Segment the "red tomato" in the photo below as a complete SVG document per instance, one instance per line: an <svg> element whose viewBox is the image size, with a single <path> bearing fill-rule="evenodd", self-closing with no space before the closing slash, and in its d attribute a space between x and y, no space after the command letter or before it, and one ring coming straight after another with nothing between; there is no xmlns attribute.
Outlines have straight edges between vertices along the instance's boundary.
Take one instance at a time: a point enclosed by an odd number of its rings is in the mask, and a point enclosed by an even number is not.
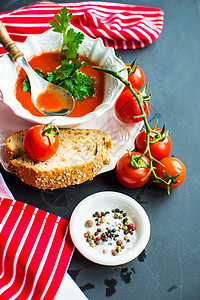
<svg viewBox="0 0 200 300"><path fill-rule="evenodd" d="M155 171L156 175L162 179L164 179L168 180L166 177L166 176L163 171L166 171L172 179L172 183L170 188L172 189L176 188L182 184L185 179L186 175L186 169L184 165L179 159L172 157L166 157L160 160L160 161L165 167L163 168L158 162L155 169ZM159 186L166 189L168 188L166 184L161 182L157 184L159 185ZM182 173L176 178L174 178L172 177L180 173L181 171ZM174 182L179 181L176 183Z"/></svg>
<svg viewBox="0 0 200 300"><path fill-rule="evenodd" d="M136 99L133 95L129 89L126 89L128 90L123 91L116 101L115 104L115 113L118 119L124 123L127 124L132 124L137 123L143 120L142 116L138 118L134 118L135 116L139 116L142 114L140 108ZM150 103L148 100L147 104L144 102L142 103L145 114L148 115L150 110Z"/></svg>
<svg viewBox="0 0 200 300"><path fill-rule="evenodd" d="M137 188L143 186L149 179L151 174L149 174L143 181L142 179L148 174L149 170L149 168L142 167L138 168L139 169L133 167L130 163L130 155L131 154L127 153L121 157L117 163L115 171L118 181L124 186L128 188ZM142 162L148 165L149 163L149 159L145 156L142 157ZM141 155L141 153L137 152L132 152L134 156Z"/></svg>
<svg viewBox="0 0 200 300"><path fill-rule="evenodd" d="M143 87L145 82L145 76L143 70L138 66L134 65L132 69L134 72L135 68L137 70L133 73L129 75L128 76L128 80L131 84L133 88L138 89ZM131 66L131 64L129 63L125 63L126 66ZM127 89L127 87L123 88L126 89Z"/></svg>
<svg viewBox="0 0 200 300"><path fill-rule="evenodd" d="M43 133L44 129L44 125L35 125L27 130L26 135L25 133L23 144L24 144L24 148L27 154L34 160L39 161L43 161L47 160L53 156L56 152L58 148L59 144L59 140L58 135L53 135L52 138L52 145L51 145L49 137Z"/></svg>
<svg viewBox="0 0 200 300"><path fill-rule="evenodd" d="M152 157L159 161L163 158L169 156L170 153L172 148L172 143L170 138L168 134L167 136L164 140L158 141L157 141L154 143L150 143L150 150ZM138 135L135 140L135 144L136 150L142 153L146 150L146 133L143 129ZM153 128L158 132L161 132L161 129L157 128ZM150 137L150 141L153 141L153 137Z"/></svg>

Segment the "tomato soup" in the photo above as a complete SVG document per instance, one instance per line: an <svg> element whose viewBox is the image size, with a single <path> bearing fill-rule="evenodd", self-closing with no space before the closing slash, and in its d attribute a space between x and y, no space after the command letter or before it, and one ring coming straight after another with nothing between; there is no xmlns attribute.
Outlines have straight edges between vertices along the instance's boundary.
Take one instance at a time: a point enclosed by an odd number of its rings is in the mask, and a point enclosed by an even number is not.
<svg viewBox="0 0 200 300"><path fill-rule="evenodd" d="M68 100L68 97L65 97L65 94L59 90L52 88L52 86L48 84L46 89L45 90L45 91L40 94L39 95L36 100L36 105L39 111L56 112L60 111L64 109L66 109L69 113L69 108L71 111L71 106L68 107L66 99ZM69 101L71 98L71 94L69 94L70 96Z"/></svg>
<svg viewBox="0 0 200 300"><path fill-rule="evenodd" d="M96 92L93 96L87 97L83 100L75 100L75 106L73 110L68 117L80 117L85 115L95 110L95 108L101 104L103 100L104 94L104 73L92 69L92 67L98 64L94 61L90 61L87 57L83 55L79 55L80 61L89 62L90 64L81 68L82 72L90 76L95 80L95 84L94 84ZM23 82L25 79L26 74L24 70L20 68L18 73L16 82L15 91L16 98L21 104L23 108L29 111L32 115L37 116L45 116L39 112L34 106L31 100L31 91L23 91ZM51 72L58 68L60 66L59 53L57 52L46 52L36 56L32 57L29 61L29 63L33 69L38 68L44 73Z"/></svg>

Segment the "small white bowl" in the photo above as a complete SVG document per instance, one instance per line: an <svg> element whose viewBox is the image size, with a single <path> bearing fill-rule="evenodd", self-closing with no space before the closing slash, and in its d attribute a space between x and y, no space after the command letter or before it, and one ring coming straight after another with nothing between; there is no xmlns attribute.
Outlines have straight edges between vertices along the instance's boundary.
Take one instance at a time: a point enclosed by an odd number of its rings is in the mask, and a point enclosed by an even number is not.
<svg viewBox="0 0 200 300"><path fill-rule="evenodd" d="M11 60L7 54L0 59L0 74L1 72L0 90L2 91L4 103L10 107L17 116L34 123L45 124L49 123L52 119L52 117L37 117L32 115L29 111L25 110L17 100L14 93L17 74L16 68L19 64L11 62ZM117 79L110 75L106 74L105 73L104 96L103 103L97 107L94 111L82 117L53 117L54 121L54 124L60 127L74 127L92 120L100 116L111 108L120 94L124 87L124 85ZM115 54L114 49L110 47L106 48L100 38L96 39L93 39L84 34L84 40L79 49L79 53L86 55L90 59L95 60L99 66L112 70L118 71L124 68L124 64ZM34 55L44 52L60 50L62 42L62 35L58 33L54 32L50 29L40 35L35 35L29 36L24 43L16 43L27 59L28 59ZM123 70L120 74L123 78L127 79L127 72ZM72 26L75 31L81 31Z"/></svg>
<svg viewBox="0 0 200 300"><path fill-rule="evenodd" d="M134 259L143 251L147 244L150 236L150 224L149 219L145 211L140 204L130 197L124 194L117 192L108 191L104 191L90 195L83 200L77 205L72 214L70 220L70 231L71 237L76 247L83 256L92 261L98 264L112 266L124 264ZM86 240L84 233L91 229L85 226L85 222L89 219L91 219L92 215L97 211L101 212L110 211L117 208L124 211L130 217L130 221L133 222L136 227L134 239L131 245L128 249L124 249L114 257L110 251L103 253L102 251L98 251L98 246L92 248Z"/></svg>

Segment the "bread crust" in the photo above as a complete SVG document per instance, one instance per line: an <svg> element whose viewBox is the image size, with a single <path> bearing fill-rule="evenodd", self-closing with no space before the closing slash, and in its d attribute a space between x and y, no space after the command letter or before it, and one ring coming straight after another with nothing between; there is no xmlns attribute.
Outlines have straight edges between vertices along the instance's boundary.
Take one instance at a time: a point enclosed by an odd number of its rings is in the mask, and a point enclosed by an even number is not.
<svg viewBox="0 0 200 300"><path fill-rule="evenodd" d="M56 189L78 184L80 184L88 180L92 180L98 174L101 169L103 164L100 156L95 158L95 160L86 164L72 167L61 170L56 170L55 168L52 172L46 171L42 171L23 165L18 165L15 160L10 161L10 170L16 175L25 183L36 187L43 190L48 189Z"/></svg>
<svg viewBox="0 0 200 300"><path fill-rule="evenodd" d="M23 146L23 139L26 132L26 130L22 130L15 133L13 133L7 138L5 146L4 158L6 162L8 162L12 159L24 154L25 152ZM14 149L11 145L11 143L12 139L17 137L17 141L18 139L20 140L21 138L21 143L19 140Z"/></svg>
<svg viewBox="0 0 200 300"><path fill-rule="evenodd" d="M40 189L55 189L62 188L73 185L80 184L88 180L91 180L101 171L103 164L110 164L110 156L107 150L112 148L112 144L111 137L105 132L93 129L60 129L62 138L64 137L72 139L72 146L73 144L73 139L80 136L84 137L83 143L89 145L91 142L91 136L98 138L95 145L91 145L94 146L96 152L94 156L90 161L75 165L63 165L45 169L45 163L37 163L30 159L25 152L23 146L23 138L26 131L22 131L14 133L7 139L5 149L5 159L9 164L9 169L25 183L36 187ZM18 145L15 145L15 141L18 141ZM56 160L60 160L57 156Z"/></svg>

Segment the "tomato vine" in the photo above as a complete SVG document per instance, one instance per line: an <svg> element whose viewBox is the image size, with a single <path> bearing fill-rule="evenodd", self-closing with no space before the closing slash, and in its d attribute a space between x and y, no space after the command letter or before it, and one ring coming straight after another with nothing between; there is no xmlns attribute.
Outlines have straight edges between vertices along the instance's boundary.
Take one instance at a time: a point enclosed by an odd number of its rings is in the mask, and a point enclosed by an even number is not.
<svg viewBox="0 0 200 300"><path fill-rule="evenodd" d="M164 124L160 134L155 130L156 125L152 129L149 124L143 107L143 103L147 104L148 100L149 102L151 98L151 93L147 96L148 81L141 92L140 88L138 93L136 92L129 81L124 79L120 74L122 71L130 69L128 68L130 67L123 68L123 69L119 71L115 71L95 66L94 65L93 69L99 71L109 74L113 76L122 82L131 92L136 99L140 108L141 114L138 118L142 116L146 133L146 147L145 151L141 155L141 160L143 156L147 154L149 159L149 167L148 165L149 171L147 175L146 175L144 179L150 175L152 173L154 177L154 182L163 184L167 186L167 190L169 195L172 184L178 176L182 174L183 171L173 176L167 176L164 179L158 176L157 175L155 171L154 163L158 163L160 165L164 168L164 165L159 161L152 156L150 148L150 137L154 135L157 139L157 141L161 141L167 137L168 133L168 131L164 134L165 130L165 126Z"/></svg>

